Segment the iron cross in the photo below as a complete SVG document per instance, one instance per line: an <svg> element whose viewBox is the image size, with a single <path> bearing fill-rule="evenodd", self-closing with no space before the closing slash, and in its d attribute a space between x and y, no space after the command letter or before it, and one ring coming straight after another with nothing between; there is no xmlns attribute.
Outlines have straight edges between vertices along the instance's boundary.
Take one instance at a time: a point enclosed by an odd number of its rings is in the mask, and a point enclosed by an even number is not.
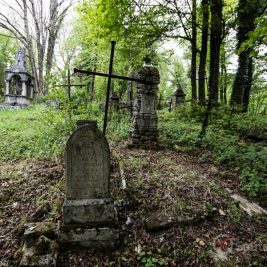
<svg viewBox="0 0 267 267"><path fill-rule="evenodd" d="M84 84L71 84L70 81L70 77L71 77L70 73L70 69L68 67L68 73L67 82L69 83L65 84L53 85L53 87L67 87L68 89L68 97L70 101L71 99L71 87L85 87L88 85Z"/></svg>
<svg viewBox="0 0 267 267"><path fill-rule="evenodd" d="M110 93L111 79L117 79L130 81L134 81L142 83L144 83L146 82L142 80L137 78L117 75L112 74L113 67L113 63L115 46L116 42L115 41L111 41L111 52L110 57L109 70L108 74L99 72L86 70L82 70L75 68L74 69L74 73L78 73L90 75L94 75L98 76L107 77L108 79L107 89L105 105L105 111L103 129L103 134L105 135L106 132L107 122L108 109L109 99Z"/></svg>

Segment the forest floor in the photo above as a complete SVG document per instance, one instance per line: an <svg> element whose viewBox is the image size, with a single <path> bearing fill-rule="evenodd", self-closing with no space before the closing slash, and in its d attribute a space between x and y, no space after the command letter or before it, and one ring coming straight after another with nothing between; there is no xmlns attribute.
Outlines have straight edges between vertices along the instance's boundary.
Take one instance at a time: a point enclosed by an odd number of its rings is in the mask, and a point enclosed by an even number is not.
<svg viewBox="0 0 267 267"><path fill-rule="evenodd" d="M227 262L225 266L267 266L267 221L266 216L250 216L240 208L236 202L229 195L233 193L242 194L239 188L240 183L239 178L234 172L221 166L215 165L209 152L201 150L192 150L177 146L173 149L169 147L153 148L130 148L126 141L118 144L111 144L112 160L111 187L114 200L124 200L122 208L118 211L119 227L123 240L121 246L112 252L105 253L87 249L67 250L61 249L58 258L58 266L160 266L222 266L222 262ZM55 221L61 220L61 209L64 197L64 166L63 161L54 162L50 160L19 160L1 164L0 169L0 266L16 266L21 254L16 253L20 245L25 222ZM122 185L122 178L126 183L126 189Z"/></svg>

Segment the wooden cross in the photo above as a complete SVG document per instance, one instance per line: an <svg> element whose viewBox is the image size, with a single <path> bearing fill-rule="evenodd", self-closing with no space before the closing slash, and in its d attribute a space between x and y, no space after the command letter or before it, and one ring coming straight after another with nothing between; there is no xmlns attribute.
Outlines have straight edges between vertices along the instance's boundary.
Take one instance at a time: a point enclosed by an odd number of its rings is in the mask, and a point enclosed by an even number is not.
<svg viewBox="0 0 267 267"><path fill-rule="evenodd" d="M117 79L130 81L134 81L142 83L144 83L146 82L142 80L137 78L123 76L117 75L112 74L113 66L113 62L115 46L116 42L115 41L111 41L111 52L110 57L109 70L108 74L94 71L82 70L75 68L74 69L74 73L79 73L89 75L94 75L98 76L107 77L108 79L105 107L105 112L103 128L103 133L105 136L107 124L107 119L108 109L109 99L110 93L111 79Z"/></svg>

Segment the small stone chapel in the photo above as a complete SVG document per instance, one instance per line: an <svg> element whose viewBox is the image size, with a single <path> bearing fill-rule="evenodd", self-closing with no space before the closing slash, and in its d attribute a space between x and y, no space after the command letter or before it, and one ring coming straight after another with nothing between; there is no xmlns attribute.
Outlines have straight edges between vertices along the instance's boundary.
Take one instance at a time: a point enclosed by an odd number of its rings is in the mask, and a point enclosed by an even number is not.
<svg viewBox="0 0 267 267"><path fill-rule="evenodd" d="M26 63L25 51L24 48L19 48L16 54L15 64L11 65L6 71L6 86L5 103L11 105L29 105L34 97L34 82L33 84L34 79L32 75L28 71Z"/></svg>

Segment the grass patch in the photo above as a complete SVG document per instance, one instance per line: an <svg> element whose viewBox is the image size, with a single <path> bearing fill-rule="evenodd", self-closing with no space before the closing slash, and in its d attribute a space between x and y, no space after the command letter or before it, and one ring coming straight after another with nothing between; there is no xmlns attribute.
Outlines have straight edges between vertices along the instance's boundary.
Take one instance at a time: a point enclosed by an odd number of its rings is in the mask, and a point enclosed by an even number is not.
<svg viewBox="0 0 267 267"><path fill-rule="evenodd" d="M64 112L48 109L42 105L36 105L26 109L14 110L3 110L0 114L0 126L2 130L0 134L1 141L0 146L0 160L3 161L18 159L33 158L54 158L62 154L66 142L66 138L71 132L74 126L74 124L69 119Z"/></svg>

